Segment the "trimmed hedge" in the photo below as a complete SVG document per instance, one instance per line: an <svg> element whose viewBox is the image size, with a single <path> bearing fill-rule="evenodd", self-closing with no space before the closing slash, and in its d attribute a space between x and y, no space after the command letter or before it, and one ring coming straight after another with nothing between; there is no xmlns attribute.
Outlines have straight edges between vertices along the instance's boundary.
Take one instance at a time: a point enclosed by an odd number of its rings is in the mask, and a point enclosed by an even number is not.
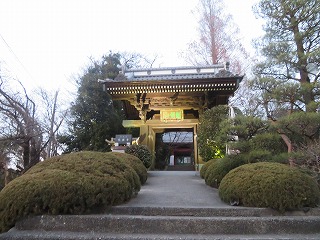
<svg viewBox="0 0 320 240"><path fill-rule="evenodd" d="M138 174L127 164L109 156L104 152L83 151L81 152L71 153L58 156L46 160L37 164L26 172L26 174L30 174L45 170L46 169L55 169L62 170L79 173L90 174L101 176L110 175L119 178L125 178L130 184L132 189L139 192L141 185Z"/></svg>
<svg viewBox="0 0 320 240"><path fill-rule="evenodd" d="M142 162L146 168L149 168L151 166L152 162L152 155L150 151L146 146L142 145L130 145L125 148L125 153L127 153L135 156L139 158Z"/></svg>
<svg viewBox="0 0 320 240"><path fill-rule="evenodd" d="M248 164L239 167L229 172L222 180L219 189L219 194L222 200L229 203L236 202L243 206L258 207L269 207L283 212L287 210L291 210L300 209L304 207L316 207L319 203L320 196L319 187L315 179L296 168L290 167L286 165L278 163L273 163L262 162L258 163Z"/></svg>
<svg viewBox="0 0 320 240"><path fill-rule="evenodd" d="M135 170L138 175L140 179L141 184L143 185L147 180L148 175L146 167L144 165L140 159L133 155L125 153L113 152L106 152L108 153L104 153L109 157L115 157L128 164Z"/></svg>
<svg viewBox="0 0 320 240"><path fill-rule="evenodd" d="M243 158L237 155L232 155L234 156L226 156L225 158L217 159L215 163L211 164L206 171L205 177L205 181L207 185L212 186L210 187L218 188L222 180L228 172L237 167L238 167L247 163Z"/></svg>
<svg viewBox="0 0 320 240"><path fill-rule="evenodd" d="M200 171L200 176L203 180L205 177L206 172L210 165L214 163L217 159L214 159L210 160L206 162L205 163L201 168Z"/></svg>
<svg viewBox="0 0 320 240"><path fill-rule="evenodd" d="M49 214L79 214L92 212L105 207L122 203L129 200L136 192L140 190L140 182L139 177L135 171L129 165L123 161L119 161L117 157L112 158L105 153L93 152L78 152L55 157L39 163L30 169L23 175L10 182L0 193L0 232L6 231L13 227L16 221L28 215Z"/></svg>

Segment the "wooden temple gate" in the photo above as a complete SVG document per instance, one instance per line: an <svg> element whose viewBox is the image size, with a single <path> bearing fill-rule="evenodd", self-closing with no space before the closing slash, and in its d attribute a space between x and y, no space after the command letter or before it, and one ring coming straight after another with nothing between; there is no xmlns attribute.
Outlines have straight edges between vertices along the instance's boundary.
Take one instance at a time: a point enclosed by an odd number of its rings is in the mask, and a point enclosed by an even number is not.
<svg viewBox="0 0 320 240"><path fill-rule="evenodd" d="M103 84L103 89L110 94L113 100L122 100L127 120L122 121L124 127L140 127L140 134L145 136L141 144L146 145L154 154L156 134L161 133L169 129L192 129L193 135L193 144L195 169L198 170L199 166L202 162L198 154L197 139L197 132L199 121L199 117L205 110L221 104L228 104L229 97L233 95L239 84L243 78L243 76L232 74L229 70L228 65L217 64L209 66L183 67L158 68L146 69L123 69L115 79L98 80Z"/></svg>

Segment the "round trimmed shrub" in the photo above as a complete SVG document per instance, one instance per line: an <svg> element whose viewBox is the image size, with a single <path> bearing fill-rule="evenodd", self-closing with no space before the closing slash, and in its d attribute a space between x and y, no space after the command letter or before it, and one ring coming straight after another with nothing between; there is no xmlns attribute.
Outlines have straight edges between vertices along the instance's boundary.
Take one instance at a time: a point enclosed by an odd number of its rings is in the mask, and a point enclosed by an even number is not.
<svg viewBox="0 0 320 240"><path fill-rule="evenodd" d="M244 206L257 207L266 207L275 209L281 211L300 209L304 207L316 207L319 203L320 195L319 188L315 179L296 168L290 167L287 165L276 163L261 162L259 163L247 164L239 167L229 172L222 180L219 189L219 194L221 199L226 202L230 203L234 201Z"/></svg>
<svg viewBox="0 0 320 240"><path fill-rule="evenodd" d="M239 155L234 155L230 156L226 156L225 158L217 159L215 163L210 165L207 170L206 172L205 179L206 184L212 187L217 188L218 188L222 180L228 172L235 168L236 168L247 163L243 157Z"/></svg>
<svg viewBox="0 0 320 240"><path fill-rule="evenodd" d="M201 167L200 172L200 176L203 180L205 177L206 172L210 165L214 163L216 160L217 159L213 159L207 162L205 162L205 164Z"/></svg>
<svg viewBox="0 0 320 240"><path fill-rule="evenodd" d="M113 152L106 152L105 154L112 157L115 157L123 161L134 169L138 175L140 179L141 184L143 185L147 180L148 175L146 167L144 165L140 159L133 155L125 153Z"/></svg>
<svg viewBox="0 0 320 240"><path fill-rule="evenodd" d="M28 215L47 214L79 214L91 212L109 206L123 203L129 200L140 188L140 182L139 177L135 171L127 164L123 161L117 161L119 158L111 158L104 153L94 152L78 152L55 157L39 163L30 169L24 174L10 182L0 193L0 232L6 231L13 227L16 221Z"/></svg>
<svg viewBox="0 0 320 240"><path fill-rule="evenodd" d="M108 175L113 176L119 178L123 178L127 180L130 184L130 188L135 191L139 191L141 186L139 179L139 177L133 168L123 162L116 161L114 157L108 156L103 152L83 151L80 152L65 154L51 158L37 164L26 172L28 174L36 173L45 169L55 169L62 170L79 173L98 175Z"/></svg>
<svg viewBox="0 0 320 240"><path fill-rule="evenodd" d="M149 168L151 166L152 162L152 155L150 151L147 147L148 146L140 145L131 145L126 147L125 152L126 153L133 155L139 158L142 162L146 168Z"/></svg>

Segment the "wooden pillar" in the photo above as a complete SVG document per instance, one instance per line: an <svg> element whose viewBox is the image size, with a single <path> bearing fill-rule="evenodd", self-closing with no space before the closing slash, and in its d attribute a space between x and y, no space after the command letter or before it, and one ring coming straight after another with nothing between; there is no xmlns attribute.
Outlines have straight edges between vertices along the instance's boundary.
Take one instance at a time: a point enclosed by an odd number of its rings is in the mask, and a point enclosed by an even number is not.
<svg viewBox="0 0 320 240"><path fill-rule="evenodd" d="M143 125L141 125L140 128L140 136L144 136L143 138L143 142L142 140L141 144L144 145L148 146L148 139L149 129L148 131L149 126L145 124Z"/></svg>
<svg viewBox="0 0 320 240"><path fill-rule="evenodd" d="M195 170L198 171L200 170L199 165L198 151L197 138L197 131L198 125L195 125L193 128L193 135L194 151L194 156L195 166Z"/></svg>
<svg viewBox="0 0 320 240"><path fill-rule="evenodd" d="M156 135L152 127L149 127L148 142L148 148L150 149L152 156L152 162L151 169L154 169L155 165L155 142L156 138L155 134Z"/></svg>
<svg viewBox="0 0 320 240"><path fill-rule="evenodd" d="M152 127L147 124L145 124L140 126L140 136L144 135L145 133L145 137L141 143L143 145L147 146L148 148L151 152L153 158L152 161L151 169L154 168L155 160L155 133Z"/></svg>

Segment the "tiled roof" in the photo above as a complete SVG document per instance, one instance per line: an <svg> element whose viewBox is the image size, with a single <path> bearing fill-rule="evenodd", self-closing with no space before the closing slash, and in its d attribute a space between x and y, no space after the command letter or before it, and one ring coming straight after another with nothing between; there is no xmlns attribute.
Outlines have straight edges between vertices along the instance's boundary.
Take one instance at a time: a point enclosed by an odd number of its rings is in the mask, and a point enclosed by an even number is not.
<svg viewBox="0 0 320 240"><path fill-rule="evenodd" d="M145 81L178 80L202 79L223 78L237 77L242 78L242 76L232 74L229 70L225 69L223 65L213 65L211 66L182 67L155 68L149 69L132 69L124 70L124 72L120 72L118 76L113 80L109 79L103 81L105 82L126 82Z"/></svg>
<svg viewBox="0 0 320 240"><path fill-rule="evenodd" d="M148 68L130 69L125 69L124 68L125 72L130 72L147 71L157 71L174 70L182 70L199 69L210 69L214 68L219 69L217 68L221 69L225 68L225 65L223 64L216 64L214 65L208 65L190 66L185 66L167 67L152 68Z"/></svg>
<svg viewBox="0 0 320 240"><path fill-rule="evenodd" d="M215 78L228 77L232 77L232 75L231 74L225 75L210 73L212 74L189 74L169 75L163 75L145 76L141 76L129 78L130 79L124 78L121 80L125 81L150 81L169 80L174 80L193 79L204 79ZM121 79L117 79L115 80L119 80Z"/></svg>

